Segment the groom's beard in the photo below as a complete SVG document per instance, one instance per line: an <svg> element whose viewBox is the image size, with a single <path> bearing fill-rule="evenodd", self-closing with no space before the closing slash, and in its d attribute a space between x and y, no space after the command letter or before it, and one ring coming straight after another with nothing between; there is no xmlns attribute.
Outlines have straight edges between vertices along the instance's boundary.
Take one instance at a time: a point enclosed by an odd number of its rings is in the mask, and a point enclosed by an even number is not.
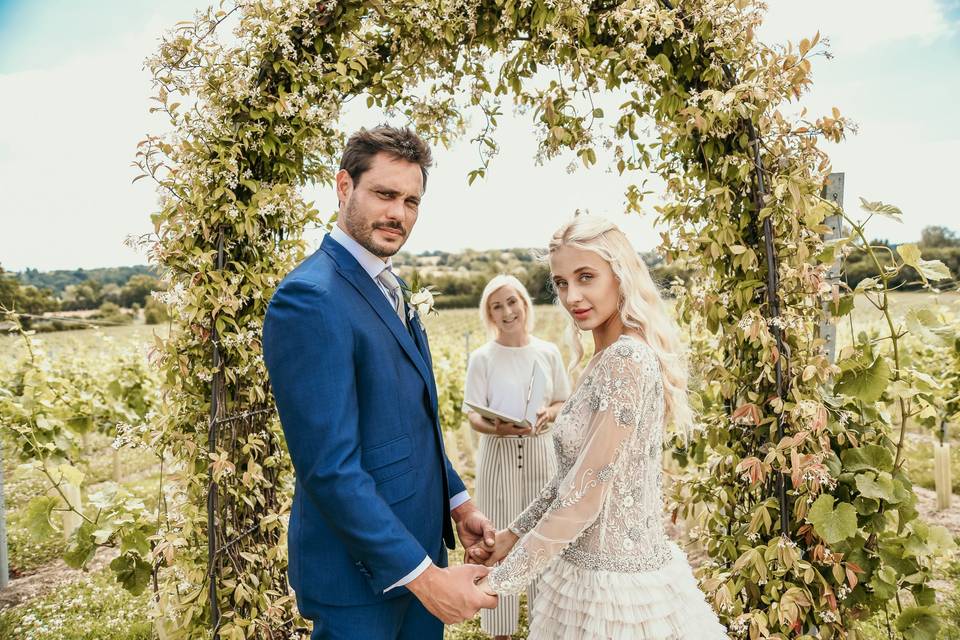
<svg viewBox="0 0 960 640"><path fill-rule="evenodd" d="M357 211L357 206L353 194L348 201L345 213L345 224L347 232L362 246L371 253L381 258L388 258L394 255L401 249L407 238L407 230L398 222L391 221L374 223L368 226L364 220L364 216ZM403 237L403 241L396 248L377 244L373 238L373 231L380 228L387 228L399 231Z"/></svg>

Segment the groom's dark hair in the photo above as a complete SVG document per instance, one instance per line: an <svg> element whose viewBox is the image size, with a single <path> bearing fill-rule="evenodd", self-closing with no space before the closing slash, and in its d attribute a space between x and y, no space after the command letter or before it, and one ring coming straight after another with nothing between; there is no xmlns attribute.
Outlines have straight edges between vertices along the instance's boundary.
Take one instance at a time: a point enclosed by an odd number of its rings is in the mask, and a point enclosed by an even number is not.
<svg viewBox="0 0 960 640"><path fill-rule="evenodd" d="M418 164L422 173L424 191L426 188L428 169L432 164L432 155L429 145L409 128L399 128L382 124L370 130L362 128L349 137L340 164L340 169L346 170L356 185L362 174L369 169L372 158L378 153L385 153L395 158Z"/></svg>

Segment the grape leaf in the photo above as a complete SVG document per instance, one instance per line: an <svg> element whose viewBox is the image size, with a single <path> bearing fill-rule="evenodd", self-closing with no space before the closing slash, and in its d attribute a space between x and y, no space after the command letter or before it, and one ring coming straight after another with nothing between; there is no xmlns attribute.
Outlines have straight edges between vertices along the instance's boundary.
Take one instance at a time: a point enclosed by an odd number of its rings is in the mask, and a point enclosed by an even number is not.
<svg viewBox="0 0 960 640"><path fill-rule="evenodd" d="M880 399L889 382L891 374L888 364L883 356L878 356L868 368L855 367L843 372L835 386L835 392L857 398L867 403L875 402Z"/></svg>
<svg viewBox="0 0 960 640"><path fill-rule="evenodd" d="M844 450L841 454L842 466L844 471L860 471L864 470L885 471L892 471L893 465L893 455L888 449L880 445L872 444L861 447L853 448Z"/></svg>
<svg viewBox="0 0 960 640"><path fill-rule="evenodd" d="M905 640L936 640L940 625L937 617L938 611L935 607L923 607L913 606L904 608L896 621L896 629L902 633Z"/></svg>
<svg viewBox="0 0 960 640"><path fill-rule="evenodd" d="M57 500L50 496L39 496L30 500L26 508L26 521L28 529L32 537L37 538L42 538L47 536L54 532L54 528L51 521L51 515L53 508L57 505Z"/></svg>
<svg viewBox="0 0 960 640"><path fill-rule="evenodd" d="M116 575L117 582L133 595L138 595L144 591L149 582L152 571L151 565L143 560L137 552L127 552L111 561L110 567Z"/></svg>
<svg viewBox="0 0 960 640"><path fill-rule="evenodd" d="M898 207L878 201L869 201L861 197L860 201L862 209L873 214L877 214L902 223L902 212Z"/></svg>
<svg viewBox="0 0 960 640"><path fill-rule="evenodd" d="M855 507L848 503L841 503L834 509L834 497L824 493L815 501L807 515L807 520L814 526L814 530L829 544L837 543L855 535L857 530L857 520Z"/></svg>

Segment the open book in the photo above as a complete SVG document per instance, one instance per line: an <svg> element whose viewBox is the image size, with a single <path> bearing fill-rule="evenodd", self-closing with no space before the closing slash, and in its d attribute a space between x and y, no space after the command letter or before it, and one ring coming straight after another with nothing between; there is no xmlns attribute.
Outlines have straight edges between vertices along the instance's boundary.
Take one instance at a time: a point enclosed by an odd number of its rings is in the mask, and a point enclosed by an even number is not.
<svg viewBox="0 0 960 640"><path fill-rule="evenodd" d="M524 411L522 416L513 416L465 399L465 404L482 416L490 420L498 419L525 427L533 428L536 424L538 410L544 405L546 392L547 378L540 366L535 362L526 390Z"/></svg>

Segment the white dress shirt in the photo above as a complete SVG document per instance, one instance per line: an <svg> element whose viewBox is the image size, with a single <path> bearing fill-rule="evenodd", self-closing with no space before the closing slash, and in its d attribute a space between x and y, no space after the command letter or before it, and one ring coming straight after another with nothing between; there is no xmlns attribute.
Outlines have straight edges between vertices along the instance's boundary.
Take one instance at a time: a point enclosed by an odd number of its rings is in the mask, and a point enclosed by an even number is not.
<svg viewBox="0 0 960 640"><path fill-rule="evenodd" d="M380 281L378 277L383 270L392 267L392 259L388 258L385 260L371 253L336 224L330 233L330 237L346 249L357 261L368 274L388 301L392 304L391 294ZM433 563L428 555L418 566L398 581L387 588L384 592L409 583L425 571ZM470 497L468 491L463 491L450 498L450 507L451 511L468 501Z"/></svg>

